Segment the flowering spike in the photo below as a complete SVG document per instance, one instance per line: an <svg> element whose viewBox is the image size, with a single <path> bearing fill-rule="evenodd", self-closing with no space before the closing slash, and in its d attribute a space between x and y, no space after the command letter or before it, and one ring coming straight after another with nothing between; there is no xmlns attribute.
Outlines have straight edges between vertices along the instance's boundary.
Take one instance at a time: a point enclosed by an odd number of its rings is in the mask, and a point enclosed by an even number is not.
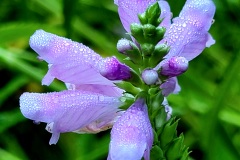
<svg viewBox="0 0 240 160"><path fill-rule="evenodd" d="M188 61L183 57L179 57L175 56L177 57L172 57L172 58L166 61L163 61L163 62L160 73L161 74L165 76L172 77L177 76L185 72L188 68Z"/></svg>
<svg viewBox="0 0 240 160"><path fill-rule="evenodd" d="M135 101L135 102L117 121L113 127L111 133L111 140L109 150L108 160L130 159L135 160L139 159L139 160L143 157L147 160L151 159L150 158L150 150L152 146L153 142L153 136L151 124L149 120L147 108L146 104L144 99L139 99Z"/></svg>
<svg viewBox="0 0 240 160"><path fill-rule="evenodd" d="M77 91L70 90L68 91L56 92L44 94L38 93L24 93L20 98L20 109L22 113L25 117L33 120L39 122L44 122L50 124L47 126L51 126L49 130L53 133L52 137L49 144L56 144L58 140L60 133L73 131L78 130L96 121L103 122L107 124L115 118L118 108L122 103L115 97L109 97L89 92Z"/></svg>
<svg viewBox="0 0 240 160"><path fill-rule="evenodd" d="M117 57L108 57L99 62L99 70L100 74L110 80L125 80L130 78L131 77L130 68L127 66L119 62L116 58Z"/></svg>

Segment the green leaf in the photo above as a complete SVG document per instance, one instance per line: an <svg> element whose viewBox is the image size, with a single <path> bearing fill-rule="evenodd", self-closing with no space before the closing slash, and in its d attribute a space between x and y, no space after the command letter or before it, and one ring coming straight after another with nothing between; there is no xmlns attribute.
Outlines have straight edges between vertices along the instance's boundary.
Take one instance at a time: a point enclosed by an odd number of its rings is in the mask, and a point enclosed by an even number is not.
<svg viewBox="0 0 240 160"><path fill-rule="evenodd" d="M162 150L159 146L155 145L154 145L151 150L150 155L150 159L153 160L160 160L165 159L164 156L164 154Z"/></svg>
<svg viewBox="0 0 240 160"><path fill-rule="evenodd" d="M174 139L168 148L166 152L166 155L167 159L172 160L177 160L182 157L182 156L184 153L185 149L183 145L184 137L182 133L178 138Z"/></svg>
<svg viewBox="0 0 240 160"><path fill-rule="evenodd" d="M20 159L14 155L8 152L7 151L0 148L0 160L22 160Z"/></svg>
<svg viewBox="0 0 240 160"><path fill-rule="evenodd" d="M161 147L164 148L172 141L175 136L176 138L177 131L177 127L179 119L175 121L175 118L171 118L164 127L159 137L161 143Z"/></svg>

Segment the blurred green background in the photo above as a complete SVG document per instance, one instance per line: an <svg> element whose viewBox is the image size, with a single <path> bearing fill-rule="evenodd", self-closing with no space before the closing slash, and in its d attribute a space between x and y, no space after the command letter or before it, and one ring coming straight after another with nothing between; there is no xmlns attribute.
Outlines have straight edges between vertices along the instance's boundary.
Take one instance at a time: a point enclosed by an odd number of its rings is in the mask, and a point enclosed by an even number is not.
<svg viewBox="0 0 240 160"><path fill-rule="evenodd" d="M35 30L40 29L73 39L90 47L100 54L107 56L117 54L116 45L118 39L126 36L117 13L117 7L113 4L113 0L4 0L0 0L0 120L0 160L73 160L97 160L106 159L108 151L109 131L94 135L82 135L71 133L62 134L57 145L48 145L51 134L45 131L45 123L37 125L22 116L19 109L19 96L24 92L46 92L57 91L65 89L61 82L56 81L49 87L41 86L41 80L47 70L47 64L36 59L37 54L29 48L29 38ZM178 128L178 133L184 132L186 145L190 147L192 158L198 160L240 160L240 90L239 86L240 74L240 0L227 0L223 1L215 0L217 8L214 23L210 31L216 41L215 45L206 50L197 58L190 62L189 70L183 75L179 77L179 82L182 88L181 94L169 96L170 105L174 108L174 114L181 119ZM186 0L169 0L174 16L177 16L185 1Z"/></svg>

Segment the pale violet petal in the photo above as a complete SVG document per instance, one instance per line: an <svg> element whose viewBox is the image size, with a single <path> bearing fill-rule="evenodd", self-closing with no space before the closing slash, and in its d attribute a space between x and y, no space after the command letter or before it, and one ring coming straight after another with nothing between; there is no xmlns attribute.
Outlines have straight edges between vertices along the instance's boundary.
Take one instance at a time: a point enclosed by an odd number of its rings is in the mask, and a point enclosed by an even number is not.
<svg viewBox="0 0 240 160"><path fill-rule="evenodd" d="M50 64L49 70L46 76L43 80L43 84L49 85L54 77L65 82L65 83L80 84L96 84L113 85L113 83L108 80L101 75L98 70L98 62L103 58L88 47L80 43L75 42L69 39L65 38L46 32L42 30L38 30L30 37L30 45L32 49L36 51L39 55L40 59L44 60Z"/></svg>
<svg viewBox="0 0 240 160"><path fill-rule="evenodd" d="M162 89L162 93L166 98L169 94L173 93L174 94L178 94L180 92L181 88L178 83L178 81L176 77L173 77L168 79L162 84L161 84L160 88Z"/></svg>
<svg viewBox="0 0 240 160"><path fill-rule="evenodd" d="M167 1L163 0L161 0L159 1L158 2L161 9L161 13L160 18L163 19L163 20L160 25L161 26L167 28L169 28L171 24L172 12L171 14L170 7Z"/></svg>
<svg viewBox="0 0 240 160"><path fill-rule="evenodd" d="M166 42L170 46L170 50L168 54L163 58L169 58L175 56L180 56L184 57L189 61L197 56L204 50L206 46L214 43L209 37L208 31L212 23L215 10L215 6L212 0L188 0L185 4L178 18L174 18L173 23L170 27L166 32L164 40L161 42Z"/></svg>
<svg viewBox="0 0 240 160"><path fill-rule="evenodd" d="M203 30L208 31L212 23L214 14L216 9L216 8L212 0L187 0L179 15L182 19L185 19L191 21L195 26L199 28L203 28Z"/></svg>
<svg viewBox="0 0 240 160"><path fill-rule="evenodd" d="M70 90L66 91L49 93L24 93L20 98L20 109L22 113L26 118L39 122L52 123L52 130L51 128L53 134L50 143L53 144L57 142L60 133L66 132L70 132L78 130L83 127L85 127L91 123L99 120L103 121L105 120L109 120L109 117L115 118L113 115L120 110L118 108L122 103L118 97L110 97L90 92L79 91L75 90Z"/></svg>
<svg viewBox="0 0 240 160"><path fill-rule="evenodd" d="M117 120L112 129L111 134L111 138L109 150L108 160L121 160L130 159L139 160L144 156L145 159L148 160L150 156L149 154L153 143L153 136L151 124L149 120L148 114L147 107L144 100L142 99L138 99L135 103L131 105L127 111Z"/></svg>

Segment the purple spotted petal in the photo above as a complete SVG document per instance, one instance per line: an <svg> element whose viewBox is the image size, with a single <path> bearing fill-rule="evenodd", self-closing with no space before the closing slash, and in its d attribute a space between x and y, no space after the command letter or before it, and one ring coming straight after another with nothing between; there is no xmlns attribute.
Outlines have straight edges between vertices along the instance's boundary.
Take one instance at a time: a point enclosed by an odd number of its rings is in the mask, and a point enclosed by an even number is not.
<svg viewBox="0 0 240 160"><path fill-rule="evenodd" d="M34 50L39 54L39 58L44 60L49 63L49 70L42 82L43 84L48 85L51 83L54 78L61 80L67 83L76 84L94 84L113 85L112 83L101 75L98 70L98 62L103 59L99 55L89 48L80 43L75 42L69 39L65 38L46 32L42 30L38 30L30 37L30 47Z"/></svg>
<svg viewBox="0 0 240 160"><path fill-rule="evenodd" d="M142 99L138 99L117 121L114 125L111 132L111 139L109 151L108 160L116 160L120 159L127 160L140 160L143 156L146 160L150 160L150 150L152 146L153 142L153 137L152 128L149 119L148 114L147 107L144 100Z"/></svg>
<svg viewBox="0 0 240 160"><path fill-rule="evenodd" d="M178 81L176 77L173 77L168 79L162 84L161 84L160 88L162 89L162 93L166 98L169 94L174 93L172 94L177 94L181 89L181 88L178 83Z"/></svg>
<svg viewBox="0 0 240 160"><path fill-rule="evenodd" d="M165 37L163 41L170 45L170 52L163 58L170 58L174 56L180 56L185 57L189 61L197 56L203 51L205 47L209 47L210 45L214 43L209 34L208 31L212 23L215 11L215 7L214 3L210 0L188 0L182 10L179 17L175 18L171 26L166 32Z"/></svg>
<svg viewBox="0 0 240 160"><path fill-rule="evenodd" d="M123 26L127 32L130 32L130 24L135 23L140 23L138 18L138 14L140 14L144 12L150 4L152 4L157 1L155 0L130 0L132 1L126 0L119 0L117 1L119 2L115 1L115 4L119 5L118 6L118 12L120 17L121 23L122 21Z"/></svg>
<svg viewBox="0 0 240 160"><path fill-rule="evenodd" d="M56 144L58 140L61 133L66 132L70 132L78 130L87 126L92 123L96 122L99 123L99 129L104 128L104 123L106 125L114 119L115 119L118 108L122 103L120 102L118 98L105 96L94 93L89 92L68 90L69 91L56 92L44 94L40 93L24 93L20 98L20 108L23 115L28 118L37 122L43 122L48 123L48 130L52 131L52 136L49 143L52 144Z"/></svg>
<svg viewBox="0 0 240 160"><path fill-rule="evenodd" d="M130 68L127 66L119 62L117 58L115 57L108 57L100 61L98 67L100 74L110 80L125 80L130 78L131 77Z"/></svg>

